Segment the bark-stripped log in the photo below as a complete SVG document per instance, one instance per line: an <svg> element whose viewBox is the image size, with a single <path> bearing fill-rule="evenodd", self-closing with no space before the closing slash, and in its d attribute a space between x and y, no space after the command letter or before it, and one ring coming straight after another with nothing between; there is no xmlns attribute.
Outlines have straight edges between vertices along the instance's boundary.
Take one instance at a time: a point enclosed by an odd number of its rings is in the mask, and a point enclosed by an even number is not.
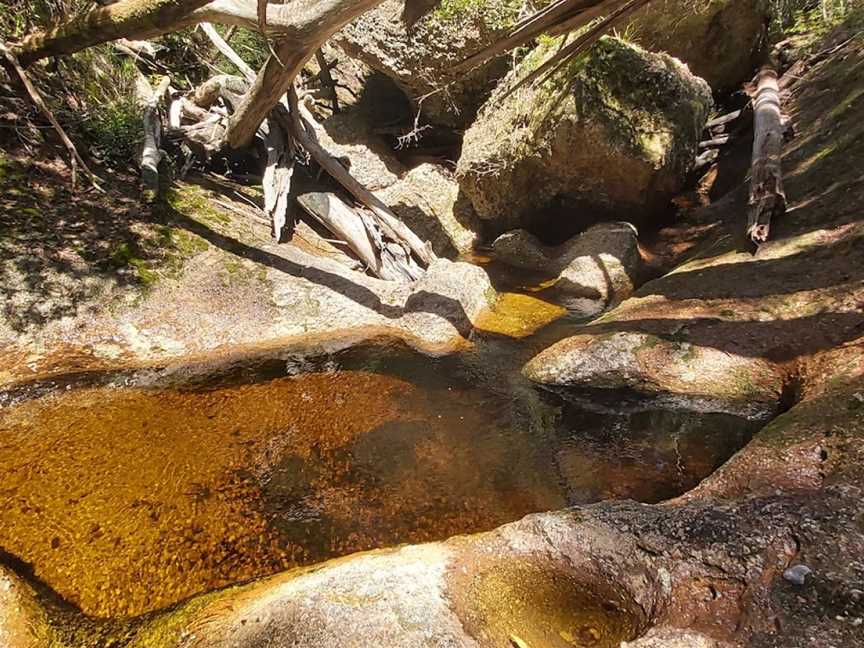
<svg viewBox="0 0 864 648"><path fill-rule="evenodd" d="M396 242L402 245L422 263L427 266L436 258L429 244L423 242L376 196L353 177L343 165L320 145L316 131L319 127L313 117L303 104L297 101L293 88L288 92L291 98L289 112L292 123L292 133L296 140L322 168L361 203L367 206L386 235Z"/></svg>
<svg viewBox="0 0 864 648"><path fill-rule="evenodd" d="M280 125L273 120L269 120L267 126L267 134L265 138L265 147L267 155L267 160L262 182L264 197L265 211L270 218L272 234L277 242L283 239L288 222L289 199L294 168L294 154L289 135Z"/></svg>
<svg viewBox="0 0 864 648"><path fill-rule="evenodd" d="M752 159L751 181L748 214L747 234L757 246L768 240L772 219L782 217L786 209L786 200L783 184L781 163L783 143L783 132L780 96L778 86L778 76L775 68L769 64L762 68L757 76L755 94L753 98L754 120L754 141Z"/></svg>
<svg viewBox="0 0 864 648"><path fill-rule="evenodd" d="M299 196L297 200L304 210L317 220L336 236L347 244L373 275L384 280L399 281L410 281L419 277L420 270L405 256L399 254L400 247L394 251L393 246L388 244L376 229L375 223L350 207L334 194L326 192L310 192Z"/></svg>
<svg viewBox="0 0 864 648"><path fill-rule="evenodd" d="M254 70L249 66L221 36L211 24L203 22L199 26L217 50L231 62L251 84L254 80L256 75Z"/></svg>
<svg viewBox="0 0 864 648"><path fill-rule="evenodd" d="M302 68L327 39L353 19L379 4L382 0L320 0L304 14L296 17L294 30L280 42L275 55L269 57L243 101L231 118L225 136L227 142L233 149L242 148L251 142L260 125L289 89Z"/></svg>
<svg viewBox="0 0 864 648"><path fill-rule="evenodd" d="M163 78L155 91L149 81L143 74L139 73L136 80L136 92L138 104L142 111L142 115L144 138L139 164L143 189L143 195L145 202L152 202L159 196L159 166L163 157L163 152L161 148L161 139L162 131L160 109L166 94L170 80L167 76Z"/></svg>

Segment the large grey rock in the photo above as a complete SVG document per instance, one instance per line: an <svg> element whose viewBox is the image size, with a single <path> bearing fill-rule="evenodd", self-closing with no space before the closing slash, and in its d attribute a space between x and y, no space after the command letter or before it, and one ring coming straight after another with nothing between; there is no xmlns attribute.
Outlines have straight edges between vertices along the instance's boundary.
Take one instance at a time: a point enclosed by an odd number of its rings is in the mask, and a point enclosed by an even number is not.
<svg viewBox="0 0 864 648"><path fill-rule="evenodd" d="M571 219L608 214L623 215L659 210L682 186L695 158L699 138L712 104L710 88L678 61L666 55L650 53L615 38L603 38L590 52L586 60L570 63L558 75L535 87L524 87L506 97L493 96L465 137L462 155L458 163L457 178L480 218L492 221L502 230L517 227L530 215L557 203ZM520 78L535 68L558 46L558 40L544 43L523 60L513 77Z"/></svg>
<svg viewBox="0 0 864 648"><path fill-rule="evenodd" d="M424 119L441 126L464 128L472 122L479 108L509 68L508 56L497 58L468 72L453 73L454 65L500 37L515 23L524 4L521 0L503 2L496 0L467 1L447 0L408 30L402 19L403 3L399 0L389 0L354 21L335 36L334 40L346 53L394 80L402 89L415 106L420 108Z"/></svg>
<svg viewBox="0 0 864 648"><path fill-rule="evenodd" d="M642 258L639 249L636 229L630 223L601 223L591 228L571 241L561 258L567 264L558 276L556 287L564 297L563 304L583 317L593 317L630 296L637 286L643 273Z"/></svg>
<svg viewBox="0 0 864 648"><path fill-rule="evenodd" d="M688 64L693 73L705 79L715 91L722 92L733 90L752 77L755 67L759 64L772 11L768 0L715 0L711 2L693 2L689 0L655 0L639 12L626 30L629 37L651 51L664 51Z"/></svg>
<svg viewBox="0 0 864 648"><path fill-rule="evenodd" d="M443 256L451 256L470 252L478 240L479 222L469 201L460 193L458 185L450 172L438 166L426 163L414 168L403 176L401 180L378 194L400 219L422 239L431 242L436 254Z"/></svg>

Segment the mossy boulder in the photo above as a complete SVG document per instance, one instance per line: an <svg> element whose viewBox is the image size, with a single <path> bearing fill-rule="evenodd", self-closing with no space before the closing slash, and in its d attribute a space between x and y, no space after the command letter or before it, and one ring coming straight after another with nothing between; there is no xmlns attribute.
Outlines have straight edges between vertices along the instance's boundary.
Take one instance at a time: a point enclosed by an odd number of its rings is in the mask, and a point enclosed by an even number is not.
<svg viewBox="0 0 864 648"><path fill-rule="evenodd" d="M583 58L570 63L556 75L535 87L525 86L505 97L502 91L493 96L465 137L456 177L480 218L492 221L503 230L525 224L530 215L556 204L568 217L586 223L608 214L640 216L660 210L683 185L694 160L699 138L712 105L711 89L677 60L665 54L654 54L615 38L604 38ZM523 78L561 44L558 40L547 39L514 70L514 79Z"/></svg>
<svg viewBox="0 0 864 648"><path fill-rule="evenodd" d="M455 64L501 37L517 21L526 0L443 0L437 8L422 18L409 29L402 18L403 4L402 0L388 0L376 8L362 15L334 37L334 42L350 56L392 79L402 89L424 120L440 126L460 129L469 126L480 107L509 68L509 56L499 57L466 73L453 71Z"/></svg>
<svg viewBox="0 0 864 648"><path fill-rule="evenodd" d="M770 3L766 0L712 0L708 2L695 2L691 0L661 0L651 3L640 11L626 29L627 34L641 45L653 51L664 51L688 64L693 73L705 79L715 91L724 92L735 89L752 76L761 56L771 15Z"/></svg>

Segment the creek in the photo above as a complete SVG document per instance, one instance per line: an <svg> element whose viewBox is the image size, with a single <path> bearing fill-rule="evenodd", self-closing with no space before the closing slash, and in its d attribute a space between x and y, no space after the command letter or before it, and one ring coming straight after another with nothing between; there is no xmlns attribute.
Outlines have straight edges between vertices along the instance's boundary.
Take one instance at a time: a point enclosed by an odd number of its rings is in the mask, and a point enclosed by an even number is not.
<svg viewBox="0 0 864 648"><path fill-rule="evenodd" d="M689 490L747 442L755 424L730 415L657 409L648 402L634 408L596 407L535 388L518 373L521 365L535 352L571 329L574 323L557 313L540 331L521 340L499 333L476 333L472 350L435 360L384 340L313 358L288 354L213 365L208 372L162 380L143 372L47 391L40 389L0 410L0 548L31 566L36 577L90 616L113 618L135 616L166 607L200 593L349 553L488 530L531 513L608 499L658 502ZM512 295L491 330L531 320L531 311L553 312L555 306L525 295Z"/></svg>

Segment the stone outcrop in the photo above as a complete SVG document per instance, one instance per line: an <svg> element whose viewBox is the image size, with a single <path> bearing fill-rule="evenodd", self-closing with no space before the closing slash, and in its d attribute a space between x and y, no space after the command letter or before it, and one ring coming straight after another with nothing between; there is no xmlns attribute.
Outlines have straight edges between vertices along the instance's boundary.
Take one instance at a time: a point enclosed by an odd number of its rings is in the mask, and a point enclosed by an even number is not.
<svg viewBox="0 0 864 648"><path fill-rule="evenodd" d="M663 207L682 186L694 160L698 140L713 102L707 83L692 75L683 64L666 55L650 53L615 38L606 37L593 47L586 60L573 61L555 76L535 87L524 87L504 98L501 92L493 96L466 135L457 170L458 181L479 215L501 231L518 227L528 216L556 204L561 217L588 223L603 215L644 216ZM560 43L556 40L545 42L522 61L510 80L521 78L539 65Z"/></svg>
<svg viewBox="0 0 864 648"><path fill-rule="evenodd" d="M455 64L491 43L507 31L519 17L523 2L466 2L447 0L408 30L402 19L403 2L397 0L387 0L383 4L360 17L335 36L334 40L347 54L396 81L425 120L445 127L464 128L471 124L477 111L509 68L508 56L497 58L467 73L453 74L452 69Z"/></svg>
<svg viewBox="0 0 864 648"><path fill-rule="evenodd" d="M394 212L403 221L423 240L431 242L436 255L449 257L470 252L478 241L479 222L470 203L460 192L452 173L434 164L425 163L406 173L400 181L377 194Z"/></svg>
<svg viewBox="0 0 864 648"><path fill-rule="evenodd" d="M689 0L658 0L643 8L625 30L628 36L651 51L664 51L686 63L693 73L703 78L718 92L732 91L751 78L760 61L772 12L767 0L725 0L696 3Z"/></svg>
<svg viewBox="0 0 864 648"><path fill-rule="evenodd" d="M545 350L525 367L530 379L559 388L623 388L675 400L682 406L706 407L706 398L720 399L719 407L746 410L754 406L766 415L824 380L825 367L839 362L837 355L855 349L864 331L864 225L861 221L860 175L852 161L864 155L861 103L849 101L848 81L864 55L862 44L842 35L835 40L846 47L843 62L817 69L803 80L785 79L798 87L787 108L793 117L796 137L785 146L783 163L789 212L775 223L771 240L755 252L745 236L746 198L742 190L691 215L692 223L711 228L709 236L674 271L641 287L633 296L590 325ZM862 370L860 357L846 365L847 376Z"/></svg>

